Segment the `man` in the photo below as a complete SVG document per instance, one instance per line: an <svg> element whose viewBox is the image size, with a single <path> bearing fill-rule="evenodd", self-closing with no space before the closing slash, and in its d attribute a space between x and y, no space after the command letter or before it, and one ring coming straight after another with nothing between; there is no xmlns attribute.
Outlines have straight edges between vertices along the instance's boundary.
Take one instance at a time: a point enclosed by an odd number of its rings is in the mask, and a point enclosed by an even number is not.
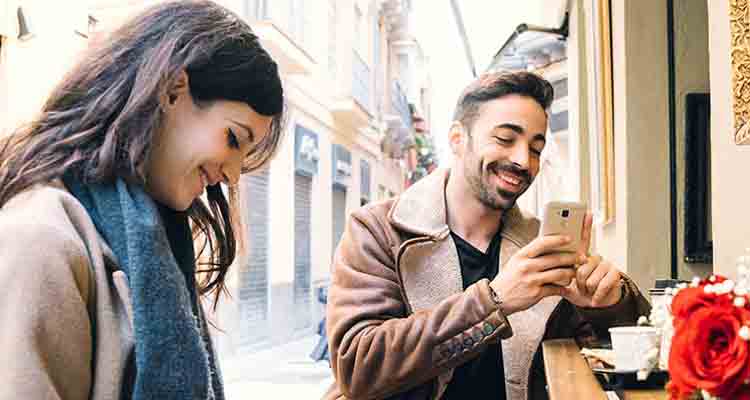
<svg viewBox="0 0 750 400"><path fill-rule="evenodd" d="M521 212L515 202L539 173L540 157L545 145L548 119L546 111L554 96L549 82L529 72L485 75L470 85L459 98L448 140L456 159L450 170L437 170L394 199L368 206L353 213L334 259L327 311L329 339L335 383L326 395L326 399L546 399L545 380L540 348L543 339L573 337L585 342L606 336L608 326L634 323L639 315L649 312L649 305L632 282L599 256L587 256L591 232L591 216L587 214L580 252L575 254L554 251L572 238L557 236L538 237L539 221Z"/></svg>

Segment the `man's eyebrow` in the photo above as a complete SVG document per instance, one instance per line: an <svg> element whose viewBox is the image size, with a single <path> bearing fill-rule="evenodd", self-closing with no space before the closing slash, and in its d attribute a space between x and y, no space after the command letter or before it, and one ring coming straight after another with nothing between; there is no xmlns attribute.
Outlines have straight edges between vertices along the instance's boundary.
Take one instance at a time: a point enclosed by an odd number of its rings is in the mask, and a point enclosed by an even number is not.
<svg viewBox="0 0 750 400"><path fill-rule="evenodd" d="M230 118L230 122L231 121L244 129L248 132L249 140L252 144L255 140L255 135L251 127L235 120Z"/></svg>
<svg viewBox="0 0 750 400"><path fill-rule="evenodd" d="M513 131L519 134L525 134L525 130L519 125L512 123L503 123L494 127L497 129L508 129ZM539 140L546 143L546 136L542 133L536 133L532 139L533 142Z"/></svg>
<svg viewBox="0 0 750 400"><path fill-rule="evenodd" d="M519 134L523 134L525 132L523 128L519 125L511 123L503 123L494 127L496 128L494 129L508 129L514 131Z"/></svg>

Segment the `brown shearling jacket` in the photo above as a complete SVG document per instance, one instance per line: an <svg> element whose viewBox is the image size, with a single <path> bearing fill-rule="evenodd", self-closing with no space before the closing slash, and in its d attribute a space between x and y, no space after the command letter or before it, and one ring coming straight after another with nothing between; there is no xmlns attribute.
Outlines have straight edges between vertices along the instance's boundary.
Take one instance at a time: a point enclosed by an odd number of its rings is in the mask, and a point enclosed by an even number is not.
<svg viewBox="0 0 750 400"><path fill-rule="evenodd" d="M463 290L458 254L446 223L445 192L448 170L438 170L417 183L397 198L366 206L352 213L334 258L327 310L327 329L335 382L324 398L328 400L357 399L440 399L451 378L455 367L479 355L490 343L501 340L505 372L506 389L509 400L547 399L540 342L547 339L573 337L584 343L606 336L608 327L635 323L639 315L647 314L650 306L629 278L623 278L623 298L616 304L607 308L589 309L580 308L557 296L545 298L530 309L507 316L500 311L492 299L488 280L482 280ZM539 229L538 220L521 212L517 206L503 216L500 270L512 255L535 238Z"/></svg>

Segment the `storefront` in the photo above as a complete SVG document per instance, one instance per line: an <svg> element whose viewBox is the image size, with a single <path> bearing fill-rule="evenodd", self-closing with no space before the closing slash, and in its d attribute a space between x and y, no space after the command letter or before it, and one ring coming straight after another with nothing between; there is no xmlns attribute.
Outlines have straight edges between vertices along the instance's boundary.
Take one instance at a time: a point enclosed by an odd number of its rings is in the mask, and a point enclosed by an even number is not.
<svg viewBox="0 0 750 400"><path fill-rule="evenodd" d="M267 339L270 335L269 328L269 233L270 218L269 207L270 171L267 167L252 174L243 175L240 184L246 252L244 253L238 275L237 299L239 303L239 323L240 333L239 346L249 346Z"/></svg>
<svg viewBox="0 0 750 400"><path fill-rule="evenodd" d="M318 173L318 134L300 125L295 126L295 163L294 186L294 239L293 243L294 253L293 295L294 317L294 330L297 331L309 329L312 325L311 308L311 229L313 185L313 177Z"/></svg>
<svg viewBox="0 0 750 400"><path fill-rule="evenodd" d="M363 206L371 201L371 172L370 163L366 160L362 159L360 162L360 177L361 183L360 204Z"/></svg>
<svg viewBox="0 0 750 400"><path fill-rule="evenodd" d="M347 193L351 185L352 171L351 153L345 146L338 144L332 144L332 230L333 234L332 238L333 254L344 232L347 214Z"/></svg>

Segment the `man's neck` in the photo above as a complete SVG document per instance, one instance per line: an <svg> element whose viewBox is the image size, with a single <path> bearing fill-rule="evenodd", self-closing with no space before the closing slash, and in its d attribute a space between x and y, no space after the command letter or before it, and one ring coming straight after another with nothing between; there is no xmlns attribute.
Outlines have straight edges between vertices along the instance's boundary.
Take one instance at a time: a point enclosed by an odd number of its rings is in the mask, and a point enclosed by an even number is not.
<svg viewBox="0 0 750 400"><path fill-rule="evenodd" d="M492 239L499 229L503 211L489 208L480 202L469 188L464 185L465 179L454 170L450 175L446 187L446 200L447 220L450 230L482 251L487 248Z"/></svg>

